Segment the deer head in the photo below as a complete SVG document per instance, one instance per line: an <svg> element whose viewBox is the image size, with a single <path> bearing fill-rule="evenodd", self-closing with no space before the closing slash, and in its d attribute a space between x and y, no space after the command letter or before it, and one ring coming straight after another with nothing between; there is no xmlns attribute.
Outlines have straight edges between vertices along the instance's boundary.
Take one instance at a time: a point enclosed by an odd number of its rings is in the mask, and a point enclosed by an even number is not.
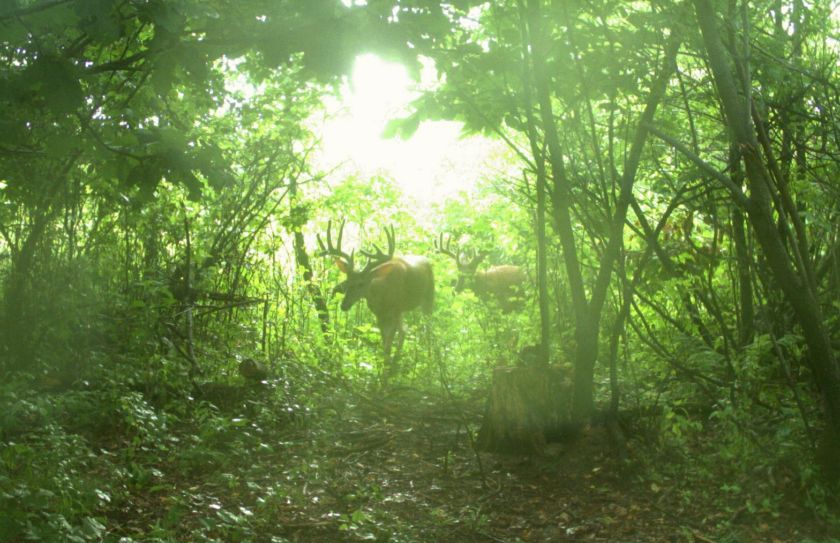
<svg viewBox="0 0 840 543"><path fill-rule="evenodd" d="M334 287L333 292L345 294L341 306L342 310L348 311L358 300L366 297L371 283L377 275L374 271L377 267L389 261L393 258L395 247L395 238L393 226L385 229L388 243L388 251L384 252L377 245L373 245L374 251L361 251L359 252L368 259L363 269L357 271L354 266L354 251L347 253L341 249L343 233L345 222L341 222L335 244L331 238L331 220L328 224L325 243L318 234L317 239L320 249L317 256L332 256L338 268L346 275L346 279Z"/></svg>
<svg viewBox="0 0 840 543"><path fill-rule="evenodd" d="M479 264L486 258L486 252L480 252L477 254L474 252L459 251L457 244L453 249L452 236L447 236L444 243L444 235L441 233L438 240L435 240L435 247L439 253L449 256L455 261L458 272L458 277L454 285L455 292L460 292L466 288L470 288L476 275Z"/></svg>

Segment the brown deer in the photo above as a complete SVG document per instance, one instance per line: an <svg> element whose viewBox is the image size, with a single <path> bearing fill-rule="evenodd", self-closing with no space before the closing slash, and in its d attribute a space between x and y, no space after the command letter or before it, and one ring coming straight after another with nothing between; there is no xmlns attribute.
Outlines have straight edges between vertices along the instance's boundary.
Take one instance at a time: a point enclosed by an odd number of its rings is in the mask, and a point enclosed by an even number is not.
<svg viewBox="0 0 840 543"><path fill-rule="evenodd" d="M368 259L363 269L357 271L354 266L354 251L348 254L341 249L344 221L341 222L335 246L331 234L331 222L327 226L326 245L318 234L317 238L320 249L318 256L333 256L337 266L346 276L346 280L338 284L333 291L345 294L340 308L346 312L360 299L365 298L369 308L375 316L381 334L385 358L383 374L383 384L387 382L388 374L396 371L396 361L401 350L404 337L402 325L402 313L421 307L426 314L432 312L434 300L434 281L431 263L424 256L409 256L395 257L395 236L393 227L385 230L389 251L384 252L374 244L375 252L359 251ZM392 357L393 340L399 331L396 355Z"/></svg>
<svg viewBox="0 0 840 543"><path fill-rule="evenodd" d="M472 290L478 298L484 301L494 300L505 313L520 309L524 303L523 292L527 279L525 272L520 266L512 265L504 265L492 266L485 270L478 271L478 265L486 258L486 253L481 252L476 255L458 252L457 246L453 251L451 235L445 241L442 233L439 239L435 241L435 246L438 252L452 258L456 263L458 271L458 278L454 288L457 293L467 289Z"/></svg>

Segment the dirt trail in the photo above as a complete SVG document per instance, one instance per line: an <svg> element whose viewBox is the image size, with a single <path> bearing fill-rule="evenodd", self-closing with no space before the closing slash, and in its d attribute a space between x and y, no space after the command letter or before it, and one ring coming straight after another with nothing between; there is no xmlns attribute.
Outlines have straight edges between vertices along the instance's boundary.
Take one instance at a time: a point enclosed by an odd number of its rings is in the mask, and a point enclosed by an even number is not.
<svg viewBox="0 0 840 543"><path fill-rule="evenodd" d="M590 428L573 441L549 445L543 455L530 458L473 453L463 422L474 424L482 418L480 401L456 404L410 391L387 398L365 399L341 412L339 427L324 433L310 452L298 451L304 456L317 451L312 461L322 467L322 486L306 507L294 507L286 511L289 528L284 536L294 541L412 541L447 542L586 541L636 542L801 541L809 525L800 518L766 518L747 515L741 508L732 513L717 511L711 504L688 499L689 481L655 484L639 468L621 473L611 456L605 433L599 428Z"/></svg>

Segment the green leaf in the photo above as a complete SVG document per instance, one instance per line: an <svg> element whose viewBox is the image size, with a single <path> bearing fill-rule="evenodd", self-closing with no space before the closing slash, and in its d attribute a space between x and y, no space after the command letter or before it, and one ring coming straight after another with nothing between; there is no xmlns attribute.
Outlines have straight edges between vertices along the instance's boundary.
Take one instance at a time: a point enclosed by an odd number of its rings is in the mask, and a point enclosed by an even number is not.
<svg viewBox="0 0 840 543"><path fill-rule="evenodd" d="M121 33L121 27L117 18L114 12L114 7L118 0L88 0L84 2L76 2L75 8L80 18L79 24L79 28L92 39L102 44L109 44L118 39Z"/></svg>
<svg viewBox="0 0 840 543"><path fill-rule="evenodd" d="M11 145L19 145L26 139L26 130L23 123L17 122L7 119L0 119L0 143Z"/></svg>
<svg viewBox="0 0 840 543"><path fill-rule="evenodd" d="M170 51L156 55L154 63L154 68L151 75L151 82L155 90L159 95L163 96L167 94L174 84L176 79L176 69L178 65L178 61L177 56Z"/></svg>
<svg viewBox="0 0 840 543"><path fill-rule="evenodd" d="M44 106L56 115L64 115L72 112L82 105L84 96L77 74L76 68L67 60L49 55L45 55L34 61L23 73L22 80L24 86L41 98Z"/></svg>
<svg viewBox="0 0 840 543"><path fill-rule="evenodd" d="M154 192L162 178L163 172L160 163L155 159L149 159L144 163L138 164L130 170L125 180L125 184L130 187L136 187L139 189L136 195L135 204L143 204L152 200L154 196Z"/></svg>
<svg viewBox="0 0 840 543"><path fill-rule="evenodd" d="M107 527L92 517L84 517L82 524L82 532L89 538L101 538Z"/></svg>
<svg viewBox="0 0 840 543"><path fill-rule="evenodd" d="M73 138L68 137L65 135L54 134L47 137L44 141L43 147L44 151L47 156L59 158L67 155L76 147L77 141Z"/></svg>
<svg viewBox="0 0 840 543"><path fill-rule="evenodd" d="M383 132L383 138L392 138L399 137L405 140L410 139L420 126L420 116L415 114L405 118L392 120L388 122Z"/></svg>

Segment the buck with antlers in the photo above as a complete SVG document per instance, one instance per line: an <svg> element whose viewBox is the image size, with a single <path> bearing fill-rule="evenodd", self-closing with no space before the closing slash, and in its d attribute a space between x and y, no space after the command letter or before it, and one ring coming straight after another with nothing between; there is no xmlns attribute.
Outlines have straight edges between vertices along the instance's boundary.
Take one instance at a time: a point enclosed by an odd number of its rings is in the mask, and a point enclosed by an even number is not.
<svg viewBox="0 0 840 543"><path fill-rule="evenodd" d="M445 241L442 233L439 239L435 241L435 246L438 252L452 258L456 263L458 271L458 278L454 288L457 293L465 289L470 289L482 300L495 300L504 312L508 312L520 309L523 303L523 290L527 280L526 274L520 266L512 265L504 265L492 266L485 270L479 271L477 266L486 258L486 253L470 254L458 251L457 245L453 251L451 235Z"/></svg>
<svg viewBox="0 0 840 543"><path fill-rule="evenodd" d="M408 255L395 258L395 236L393 227L386 229L388 252L382 251L377 245L373 245L375 252L359 251L368 259L363 269L357 271L354 266L354 251L348 254L341 249L344 221L341 222L335 245L331 235L331 222L327 224L326 245L318 234L317 238L320 249L319 256L332 256L340 270L346 275L346 279L333 289L344 294L341 309L347 311L360 299L365 298L369 308L375 316L381 333L385 359L383 374L383 383L387 381L388 373L396 371L396 362L403 344L402 313L421 307L427 313L432 311L434 299L434 282L431 264L426 257ZM399 332L396 355L392 357L393 340Z"/></svg>

